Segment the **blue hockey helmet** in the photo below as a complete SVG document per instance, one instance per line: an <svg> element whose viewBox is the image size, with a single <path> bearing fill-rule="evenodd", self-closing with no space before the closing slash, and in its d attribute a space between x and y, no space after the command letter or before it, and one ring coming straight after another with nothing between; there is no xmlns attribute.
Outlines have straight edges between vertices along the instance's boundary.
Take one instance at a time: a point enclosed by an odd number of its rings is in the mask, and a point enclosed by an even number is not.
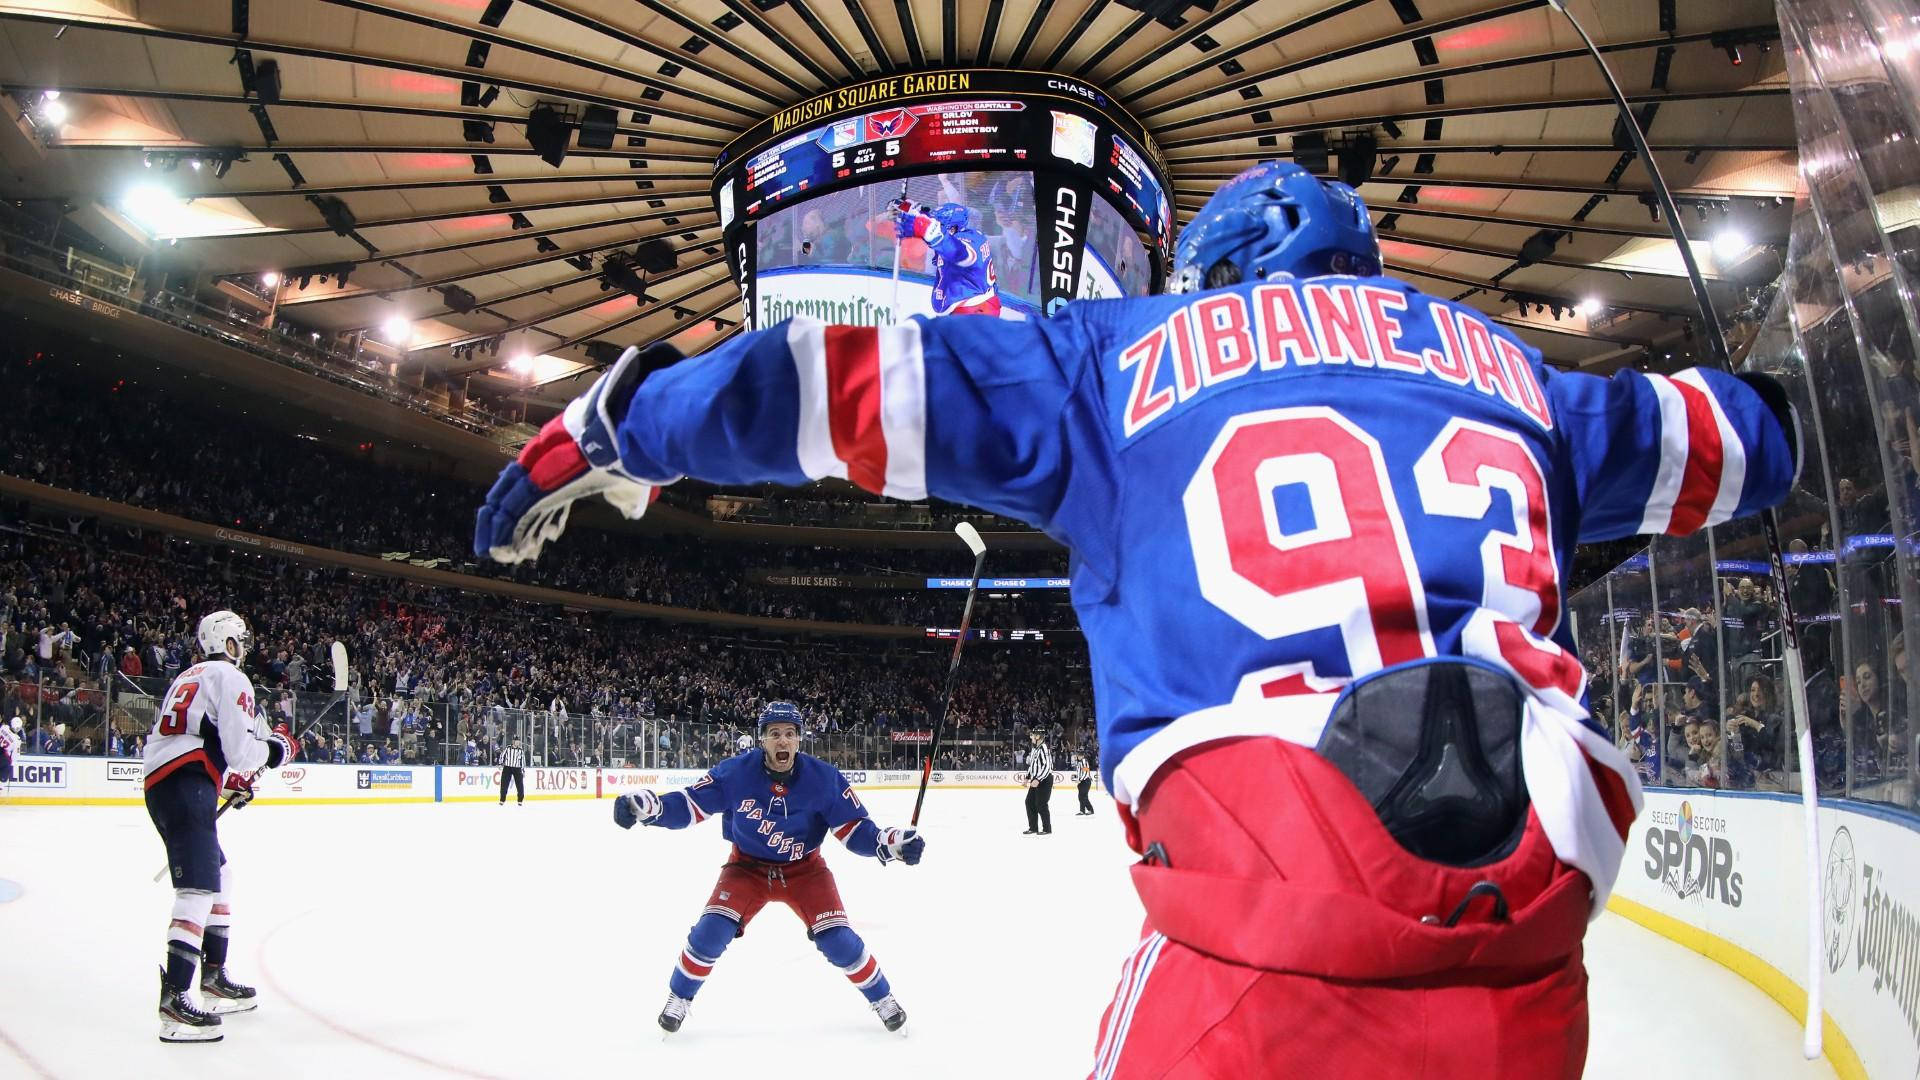
<svg viewBox="0 0 1920 1080"><path fill-rule="evenodd" d="M950 202L941 205L930 211L929 216L938 223L945 232L952 234L968 227L970 219L970 210L962 204Z"/></svg>
<svg viewBox="0 0 1920 1080"><path fill-rule="evenodd" d="M1380 254L1367 208L1351 187L1336 181L1322 181L1292 162L1268 162L1246 170L1223 185L1182 230L1177 244L1171 292L1188 293L1286 274L1302 277L1330 274L1374 275L1380 271Z"/></svg>
<svg viewBox="0 0 1920 1080"><path fill-rule="evenodd" d="M763 736L770 725L778 723L788 723L794 725L799 731L804 731L804 722L802 713L798 706L793 703L785 701L772 701L765 704L760 711L758 722L758 731Z"/></svg>

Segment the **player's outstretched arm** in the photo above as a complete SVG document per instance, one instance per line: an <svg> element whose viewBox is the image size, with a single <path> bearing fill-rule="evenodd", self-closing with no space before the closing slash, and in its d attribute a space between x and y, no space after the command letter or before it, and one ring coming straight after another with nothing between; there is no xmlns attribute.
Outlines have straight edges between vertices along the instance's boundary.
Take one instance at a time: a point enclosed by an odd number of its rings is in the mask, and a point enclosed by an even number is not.
<svg viewBox="0 0 1920 1080"><path fill-rule="evenodd" d="M700 357L667 365L678 354L663 344L626 357L547 426L502 474L477 517L475 553L510 562L532 557L564 529L571 501L601 493L632 518L644 512L654 486L684 475L719 484L776 483L795 486L828 476L843 477L873 493L910 500L934 495L1048 527L1063 501L1074 447L1098 429L1093 396L1074 393L1093 351L1078 320L1065 316L1043 321L920 319L882 328L831 325L798 318L737 338Z"/></svg>
<svg viewBox="0 0 1920 1080"><path fill-rule="evenodd" d="M845 823L832 831L853 854L876 858L883 865L899 859L909 865L918 865L927 844L916 828L901 828L879 827L869 817L862 817L854 821Z"/></svg>
<svg viewBox="0 0 1920 1080"><path fill-rule="evenodd" d="M722 795L717 785L708 784L705 777L702 783L661 796L648 789L624 795L614 801L614 820L622 829L629 829L638 824L674 829L682 829L699 822L720 811Z"/></svg>
<svg viewBox="0 0 1920 1080"><path fill-rule="evenodd" d="M1578 542L1592 542L1639 534L1684 535L1780 504L1788 494L1800 468L1798 420L1783 387L1766 375L1734 375L1693 367L1670 376L1622 372L1608 379L1576 374L1554 375L1546 387L1573 472L1581 514Z"/></svg>

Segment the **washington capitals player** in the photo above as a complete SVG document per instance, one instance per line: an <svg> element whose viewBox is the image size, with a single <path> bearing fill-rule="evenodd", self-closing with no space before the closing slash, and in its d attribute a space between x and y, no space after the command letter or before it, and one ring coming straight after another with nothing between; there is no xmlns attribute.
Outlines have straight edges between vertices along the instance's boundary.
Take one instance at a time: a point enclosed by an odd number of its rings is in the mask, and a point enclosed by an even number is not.
<svg viewBox="0 0 1920 1080"><path fill-rule="evenodd" d="M298 745L286 724L277 725L264 739L257 734L252 683L237 665L247 654L251 634L242 617L226 609L205 616L198 625L197 642L204 659L176 677L161 702L143 752L145 803L165 847L175 897L159 1006L162 1042L216 1041L222 1038L220 1014L255 1009L256 990L230 981L224 968L228 950L231 876L215 830L216 805L223 783L240 806L252 797L251 773L293 761ZM197 1008L188 994L196 966L200 968L200 991L209 1009Z"/></svg>
<svg viewBox="0 0 1920 1080"><path fill-rule="evenodd" d="M947 203L928 211L903 200L898 204L897 233L899 238L921 238L933 255L935 280L931 296L935 315L960 314L999 315L1002 307L996 289L997 277L987 237L969 226L970 212L963 204Z"/></svg>
<svg viewBox="0 0 1920 1080"><path fill-rule="evenodd" d="M748 749L718 764L690 787L660 796L649 790L623 796L614 804L615 821L624 829L639 823L679 830L717 814L733 850L670 978L670 994L657 1022L669 1033L679 1030L694 997L729 944L768 902L784 903L808 926L808 935L823 956L846 975L890 1032L898 1030L907 1020L875 958L850 925L832 873L818 850L830 832L856 854L917 865L926 844L914 829L878 828L838 768L798 750L802 730L800 709L788 702L769 702L760 713L761 750Z"/></svg>
<svg viewBox="0 0 1920 1080"><path fill-rule="evenodd" d="M683 363L661 345L627 356L538 435L497 482L477 520L476 550L509 562L531 557L562 531L571 500L601 493L631 517L644 512L654 487L684 474L719 483L800 483L832 474L896 498L938 496L1036 524L1072 548L1071 594L1090 648L1104 778L1142 861L1131 872L1149 918L1101 1029L1095 1077L1579 1075L1587 1042L1583 929L1608 896L1641 797L1630 764L1587 717L1585 679L1564 616L1561 573L1575 544L1641 533L1685 534L1781 501L1799 465L1790 406L1770 380L1692 369L1669 377L1623 372L1609 380L1546 369L1531 348L1481 314L1381 276L1369 215L1351 189L1272 162L1227 182L1180 236L1176 295L1079 303L1037 322L928 319L875 330L792 320Z"/></svg>

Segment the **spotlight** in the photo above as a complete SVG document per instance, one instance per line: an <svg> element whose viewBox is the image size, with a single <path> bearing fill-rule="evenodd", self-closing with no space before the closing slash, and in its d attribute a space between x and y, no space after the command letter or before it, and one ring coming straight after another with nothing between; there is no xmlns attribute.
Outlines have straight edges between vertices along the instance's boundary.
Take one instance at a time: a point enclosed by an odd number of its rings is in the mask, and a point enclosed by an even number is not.
<svg viewBox="0 0 1920 1080"><path fill-rule="evenodd" d="M191 169L197 172L202 168L202 161L197 157L189 159L189 162Z"/></svg>
<svg viewBox="0 0 1920 1080"><path fill-rule="evenodd" d="M475 103L481 108L487 108L497 99L501 91L499 86L495 84L489 84L478 96Z"/></svg>
<svg viewBox="0 0 1920 1080"><path fill-rule="evenodd" d="M523 353L512 357L507 363L507 368L515 373L526 374L531 371L533 364L531 357Z"/></svg>
<svg viewBox="0 0 1920 1080"><path fill-rule="evenodd" d="M1748 239L1738 228L1728 227L1716 234L1711 244L1717 259L1723 262L1728 262L1736 259L1746 252L1751 245Z"/></svg>
<svg viewBox="0 0 1920 1080"><path fill-rule="evenodd" d="M261 281L262 285L268 288L272 288L278 285L281 277L275 272L269 271L261 275Z"/></svg>
<svg viewBox="0 0 1920 1080"><path fill-rule="evenodd" d="M1737 45L1729 44L1722 47L1732 66L1741 66L1743 63L1743 58L1740 50Z"/></svg>
<svg viewBox="0 0 1920 1080"><path fill-rule="evenodd" d="M412 330L411 323L403 317L395 316L388 319L382 324L381 333L388 341L403 348L408 345Z"/></svg>
<svg viewBox="0 0 1920 1080"><path fill-rule="evenodd" d="M1599 299L1594 297L1588 297L1580 302L1577 309L1580 314L1590 319L1599 314L1602 309L1602 305Z"/></svg>
<svg viewBox="0 0 1920 1080"><path fill-rule="evenodd" d="M40 119L47 125L56 127L65 123L69 115L69 111L66 105L58 99L57 92L50 92L42 101L38 111Z"/></svg>

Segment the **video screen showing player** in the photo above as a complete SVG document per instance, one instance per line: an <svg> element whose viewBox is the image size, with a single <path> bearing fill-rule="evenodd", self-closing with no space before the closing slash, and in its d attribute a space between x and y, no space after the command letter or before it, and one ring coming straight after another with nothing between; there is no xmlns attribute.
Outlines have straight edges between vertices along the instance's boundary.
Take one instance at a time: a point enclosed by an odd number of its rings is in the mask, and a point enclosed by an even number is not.
<svg viewBox="0 0 1920 1080"><path fill-rule="evenodd" d="M1087 268L1083 276L1082 293L1090 298L1103 298L1116 295L1143 296L1149 292L1151 284L1151 268L1146 246L1118 210L1102 199L1094 199L1088 222L1087 251ZM1089 280L1095 284L1091 291L1086 284ZM1114 292L1098 291L1114 287Z"/></svg>
<svg viewBox="0 0 1920 1080"><path fill-rule="evenodd" d="M895 245L899 244L901 317L937 313L932 291L943 277L926 242L916 236L898 237L896 205L902 197L900 181L890 180L816 197L768 216L756 228L756 284L760 326L799 314L870 326L891 321ZM966 228L984 236L992 273L972 275L989 280L1000 301L1002 318L1020 319L1038 317L1041 285L1037 255L1033 176L1025 172L989 171L915 177L905 181L905 199L925 213L953 203L968 209Z"/></svg>

